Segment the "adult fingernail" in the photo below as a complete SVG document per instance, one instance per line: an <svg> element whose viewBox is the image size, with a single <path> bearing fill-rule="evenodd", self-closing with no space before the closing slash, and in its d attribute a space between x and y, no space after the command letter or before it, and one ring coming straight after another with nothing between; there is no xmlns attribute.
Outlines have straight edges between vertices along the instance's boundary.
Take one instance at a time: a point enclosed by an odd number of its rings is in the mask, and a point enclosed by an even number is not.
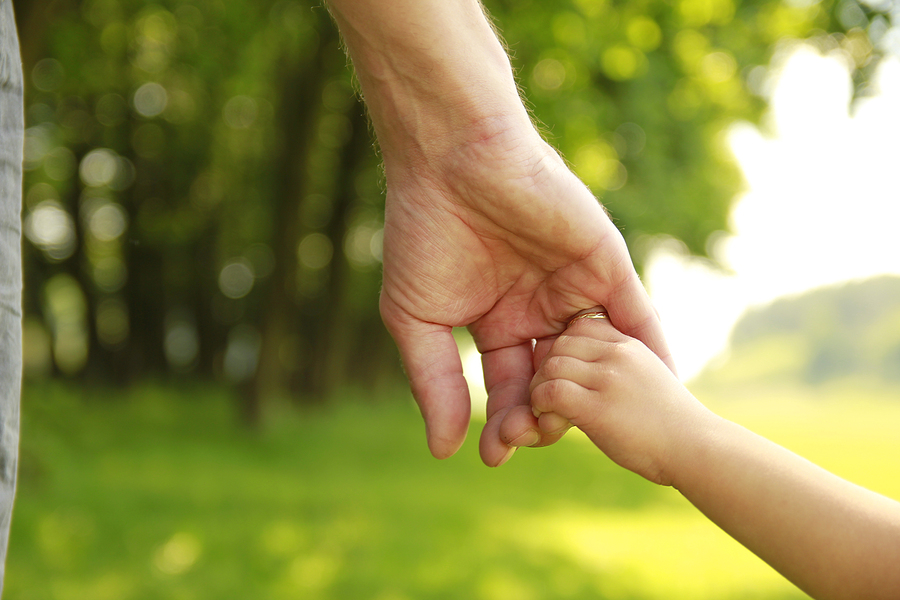
<svg viewBox="0 0 900 600"><path fill-rule="evenodd" d="M555 435L563 433L573 426L565 417L564 417L555 413L543 413L538 421L542 431L549 435Z"/></svg>
<svg viewBox="0 0 900 600"><path fill-rule="evenodd" d="M496 467L499 467L506 463L512 456L515 452L517 448L515 447L510 447L507 451L503 458L496 464Z"/></svg>
<svg viewBox="0 0 900 600"><path fill-rule="evenodd" d="M541 438L541 434L537 431L531 429L519 436L510 443L510 446L517 447L529 447L538 443Z"/></svg>

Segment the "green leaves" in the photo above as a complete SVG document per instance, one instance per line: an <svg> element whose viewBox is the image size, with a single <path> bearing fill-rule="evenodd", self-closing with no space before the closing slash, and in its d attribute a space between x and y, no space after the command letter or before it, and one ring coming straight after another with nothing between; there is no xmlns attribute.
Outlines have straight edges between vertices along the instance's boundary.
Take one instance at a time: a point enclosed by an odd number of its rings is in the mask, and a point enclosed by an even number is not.
<svg viewBox="0 0 900 600"><path fill-rule="evenodd" d="M28 312L49 322L43 311L46 283L62 272L84 296L81 338L55 346L89 344L87 368L136 374L173 369L222 376L232 330L246 326L261 331L272 379L295 391L325 387L349 372L364 380L376 369L398 374L395 356L388 350L375 357L371 347L391 348L377 312L384 184L335 29L317 0L220 1L216 0L87 0L79 5L49 1L18 4L28 86L25 205ZM684 241L693 253L704 254L708 236L727 227L728 207L742 183L724 139L731 122L757 119L764 105L765 66L778 39L816 35L847 57L863 87L890 25L889 6L852 0L630 0L565 0L554 2L493 0L486 4L508 44L524 96L552 142L605 205L635 250L646 237L664 233ZM167 364L163 347L173 323L191 323L195 361ZM224 293L219 283L224 268L236 264L252 266L246 296ZM354 317L341 332L324 325L332 313L352 308ZM127 324L109 345L109 306ZM121 227L98 227L102 215L116 218ZM350 331L368 331L365 344ZM69 364L61 354L54 364Z"/></svg>

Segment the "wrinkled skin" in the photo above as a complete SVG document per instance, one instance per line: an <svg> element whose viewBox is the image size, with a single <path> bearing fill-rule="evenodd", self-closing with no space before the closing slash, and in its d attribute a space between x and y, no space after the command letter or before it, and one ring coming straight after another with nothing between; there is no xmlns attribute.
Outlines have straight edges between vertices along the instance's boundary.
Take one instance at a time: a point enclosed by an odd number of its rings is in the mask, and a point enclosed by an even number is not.
<svg viewBox="0 0 900 600"><path fill-rule="evenodd" d="M488 399L487 418L480 445L482 459L492 467L503 463L517 446L540 446L554 443L565 431L543 432L531 410L529 386L541 357L533 351L533 341L557 336L576 312L599 305L606 307L615 326L623 333L641 340L672 368L671 360L656 314L634 270L623 239L596 199L533 128L506 128L490 122L469 139L438 155L419 161L394 160L386 154L387 194L384 249L384 281L380 304L383 319L399 347L414 396L426 422L429 447L438 459L452 455L464 441L469 421L470 402L452 327L468 327L482 356Z"/></svg>

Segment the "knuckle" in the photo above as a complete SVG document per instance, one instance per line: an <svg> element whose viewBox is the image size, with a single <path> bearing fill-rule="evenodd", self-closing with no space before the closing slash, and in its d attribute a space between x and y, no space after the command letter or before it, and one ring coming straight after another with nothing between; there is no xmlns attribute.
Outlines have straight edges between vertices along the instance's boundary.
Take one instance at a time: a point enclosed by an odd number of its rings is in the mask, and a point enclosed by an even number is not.
<svg viewBox="0 0 900 600"><path fill-rule="evenodd" d="M565 397L568 381L559 379L550 379L537 386L532 394L532 406L543 412L553 412L560 401Z"/></svg>
<svg viewBox="0 0 900 600"><path fill-rule="evenodd" d="M567 390L571 385L568 380L559 379L555 379L548 382L547 389L546 391L549 397L555 400L565 397Z"/></svg>
<svg viewBox="0 0 900 600"><path fill-rule="evenodd" d="M557 338L553 344L553 352L559 354L567 353L572 348L573 344L577 343L577 338L574 336L566 334L562 334Z"/></svg>
<svg viewBox="0 0 900 600"><path fill-rule="evenodd" d="M619 360L630 364L639 361L641 357L645 352L649 351L644 344L637 340L632 338L630 338L618 344L617 343Z"/></svg>
<svg viewBox="0 0 900 600"><path fill-rule="evenodd" d="M603 364L616 360L616 348L617 344L605 342L606 343L598 343L594 350L596 354L596 362Z"/></svg>
<svg viewBox="0 0 900 600"><path fill-rule="evenodd" d="M572 359L565 356L554 355L547 358L542 368L543 375L549 379L553 379L561 377L566 371L567 366Z"/></svg>
<svg viewBox="0 0 900 600"><path fill-rule="evenodd" d="M605 344L601 350L603 354L602 358L603 362L611 365L620 366L635 361L640 353L643 345L636 340L630 338L623 340Z"/></svg>

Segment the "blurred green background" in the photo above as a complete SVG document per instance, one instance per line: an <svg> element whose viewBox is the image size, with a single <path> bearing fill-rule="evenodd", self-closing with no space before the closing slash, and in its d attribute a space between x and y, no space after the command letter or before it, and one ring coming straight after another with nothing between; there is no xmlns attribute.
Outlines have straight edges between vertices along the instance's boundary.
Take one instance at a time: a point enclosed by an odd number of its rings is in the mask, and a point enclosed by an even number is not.
<svg viewBox="0 0 900 600"><path fill-rule="evenodd" d="M7 575L8 598L509 598L804 598L698 515L675 494L620 471L576 435L555 448L521 453L497 472L480 467L472 441L453 459L441 463L428 459L420 420L408 395L396 352L377 315L384 188L378 157L335 29L321 4L299 0L15 0L27 83L24 221L26 282L25 359L21 477ZM801 0L569 0L557 1L486 2L509 45L524 95L548 136L614 215L641 268L646 240L661 234L678 238L696 255L706 255L709 238L726 229L729 206L742 181L723 137L728 124L762 115L766 67L777 43L787 38L824 40L846 52L860 95L880 57L870 38L888 27L890 4ZM893 431L865 429L866 418L898 422L900 408L877 400L895 393L897 348L881 334L876 372L833 372L828 365L858 354L818 329L760 333L751 316L736 338L731 361L702 375L695 385L705 402L856 481L897 496L877 474L897 445Z"/></svg>

